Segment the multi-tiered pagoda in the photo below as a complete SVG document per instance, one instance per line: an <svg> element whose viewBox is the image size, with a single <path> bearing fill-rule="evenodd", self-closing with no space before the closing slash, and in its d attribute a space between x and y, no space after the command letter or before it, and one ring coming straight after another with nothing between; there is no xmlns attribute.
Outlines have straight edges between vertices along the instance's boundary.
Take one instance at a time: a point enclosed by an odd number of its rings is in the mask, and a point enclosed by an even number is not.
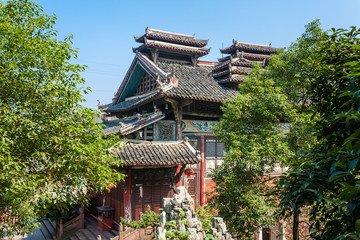
<svg viewBox="0 0 360 240"><path fill-rule="evenodd" d="M214 67L213 72L213 78L219 83L228 87L232 89L236 89L238 84L244 80L244 76L248 75L251 71L251 68L254 62L258 62L263 68L271 57L271 53L272 54L276 53L278 49L271 47L271 44L267 45L263 45L244 43L238 42L233 39L233 44L230 46L219 50L223 54L228 54L228 56L218 59L219 63Z"/></svg>

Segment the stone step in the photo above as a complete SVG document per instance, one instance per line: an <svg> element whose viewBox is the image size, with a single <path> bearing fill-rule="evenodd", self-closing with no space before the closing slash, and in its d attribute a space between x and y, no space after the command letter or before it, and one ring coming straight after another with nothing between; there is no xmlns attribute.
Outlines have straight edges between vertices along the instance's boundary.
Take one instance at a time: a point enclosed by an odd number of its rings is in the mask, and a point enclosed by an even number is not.
<svg viewBox="0 0 360 240"><path fill-rule="evenodd" d="M51 233L47 228L44 222L46 220L42 220L44 221L41 221L41 225L40 230L45 240L53 240L53 237Z"/></svg>
<svg viewBox="0 0 360 240"><path fill-rule="evenodd" d="M56 240L56 232L55 228L51 222L51 220L49 219L45 219L44 221L43 219L43 224L44 224L48 232L50 233L52 240Z"/></svg>
<svg viewBox="0 0 360 240"><path fill-rule="evenodd" d="M32 231L34 232L29 233L26 237L25 239L28 240L46 240L43 235L40 229L41 228L37 228Z"/></svg>
<svg viewBox="0 0 360 240"><path fill-rule="evenodd" d="M88 240L82 232L83 231L79 231L75 233L75 236L80 240Z"/></svg>

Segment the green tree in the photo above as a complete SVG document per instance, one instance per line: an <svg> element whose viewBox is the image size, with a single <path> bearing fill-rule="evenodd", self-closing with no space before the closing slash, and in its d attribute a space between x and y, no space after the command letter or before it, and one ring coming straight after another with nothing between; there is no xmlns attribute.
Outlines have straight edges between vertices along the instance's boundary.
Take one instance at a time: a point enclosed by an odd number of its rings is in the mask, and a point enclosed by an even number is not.
<svg viewBox="0 0 360 240"><path fill-rule="evenodd" d="M43 8L28 0L0 2L0 190L0 235L24 234L37 224L33 222L51 209L66 210L69 205L85 203L88 190L105 190L110 183L115 184L124 178L113 166L119 166L120 162L108 149L116 143L118 139L105 139L100 126L94 120L99 112L80 106L84 100L81 94L89 92L88 88L78 88L85 81L80 75L86 66L70 63L70 59L77 59L77 50L72 47L71 37L67 37L63 40L58 40L57 33L54 29L56 17L43 14Z"/></svg>
<svg viewBox="0 0 360 240"><path fill-rule="evenodd" d="M314 66L310 65L307 60L315 56L322 40L326 37L326 33L321 29L319 20L314 20L305 26L305 32L294 42L290 46L286 51L281 51L272 57L268 66L268 77L273 78L277 86L282 87L282 92L286 95L296 112L296 116L292 120L290 130L287 136L288 145L292 152L287 158L287 167L298 166L302 164L303 159L296 154L296 152L305 151L311 148L317 141L313 127L314 122L318 119L318 115L310 105L311 101L308 96L307 92L312 83L311 73L314 71ZM293 218L292 225L293 239L299 239L299 217L302 209L292 211L283 211L281 217ZM274 195L282 191L280 189L275 189ZM277 184L279 187L281 184Z"/></svg>
<svg viewBox="0 0 360 240"><path fill-rule="evenodd" d="M216 137L223 141L228 151L224 163L214 171L212 177L216 184L211 201L212 205L219 211L219 215L224 218L230 231L243 239L253 239L253 235L260 227L273 225L275 219L275 212L277 203L276 198L267 195L273 187L267 174L283 164L290 153L284 134L280 129L280 123L289 123L293 114L293 109L286 97L272 79L268 79L257 64L247 79L239 87L239 94L224 103L222 108L223 116L215 130Z"/></svg>
<svg viewBox="0 0 360 240"><path fill-rule="evenodd" d="M359 114L360 70L360 46L359 29L353 26L350 30L338 29L332 29L332 34L325 37L316 53L308 62L313 70L308 76L312 83L309 89L308 94L314 109L321 116L314 127L319 142L309 150L299 153L298 157L301 158L302 165L295 165L290 168L288 176L282 179L282 204L283 211L295 210L305 206L310 207L310 220L312 224L312 237L316 239L358 239L360 235L360 164L359 160L360 148Z"/></svg>
<svg viewBox="0 0 360 240"><path fill-rule="evenodd" d="M272 179L266 176L278 166L286 167L301 164L295 152L310 148L317 140L310 132L314 120L317 116L309 106L309 101L306 92L311 83L311 79L301 77L308 76L312 69L304 68L308 64L302 61L313 56L325 34L321 29L319 20L316 20L305 26L306 30L287 50L281 49L277 54L273 55L265 71L261 71L259 67L255 68L249 76L239 87L239 94L225 103L223 107L223 116L215 131L216 137L225 143L228 150L224 164L213 173L213 178L216 183L212 205L218 209L220 214L227 222L230 231L237 233L245 239L252 239L255 231L262 227L267 227L274 223L276 213L280 199L277 190L272 183ZM283 123L291 123L290 130L284 139L284 133L278 130ZM297 232L296 225L293 231Z"/></svg>

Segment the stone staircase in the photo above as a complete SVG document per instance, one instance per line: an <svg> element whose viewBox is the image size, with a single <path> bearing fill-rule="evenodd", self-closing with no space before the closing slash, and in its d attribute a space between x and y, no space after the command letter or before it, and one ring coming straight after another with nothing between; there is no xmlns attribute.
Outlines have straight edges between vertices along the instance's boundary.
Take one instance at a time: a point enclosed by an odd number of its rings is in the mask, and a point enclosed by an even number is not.
<svg viewBox="0 0 360 240"><path fill-rule="evenodd" d="M50 219L44 219L40 221L41 225L40 228L37 228L33 230L33 232L24 237L19 237L15 239L37 240L56 240L56 236L55 229L56 228L55 221L51 221Z"/></svg>
<svg viewBox="0 0 360 240"><path fill-rule="evenodd" d="M105 231L98 230L97 225L97 221L90 217L85 217L84 229L80 230L65 238L67 240L99 240L97 239L106 240L118 240L119 238L117 230ZM50 219L42 219L40 228L35 229L33 232L24 237L19 237L15 239L19 240L56 240L56 234L55 230L56 228L55 221L51 221Z"/></svg>

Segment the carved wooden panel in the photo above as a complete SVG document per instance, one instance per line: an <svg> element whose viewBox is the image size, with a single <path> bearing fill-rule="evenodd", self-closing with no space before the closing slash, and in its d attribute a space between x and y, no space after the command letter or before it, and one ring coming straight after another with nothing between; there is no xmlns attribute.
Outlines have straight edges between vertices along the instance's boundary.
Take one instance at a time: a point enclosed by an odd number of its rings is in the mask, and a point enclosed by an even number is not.
<svg viewBox="0 0 360 240"><path fill-rule="evenodd" d="M163 141L171 141L175 140L175 123L170 122L166 122L164 123L158 123L156 126L156 140Z"/></svg>

